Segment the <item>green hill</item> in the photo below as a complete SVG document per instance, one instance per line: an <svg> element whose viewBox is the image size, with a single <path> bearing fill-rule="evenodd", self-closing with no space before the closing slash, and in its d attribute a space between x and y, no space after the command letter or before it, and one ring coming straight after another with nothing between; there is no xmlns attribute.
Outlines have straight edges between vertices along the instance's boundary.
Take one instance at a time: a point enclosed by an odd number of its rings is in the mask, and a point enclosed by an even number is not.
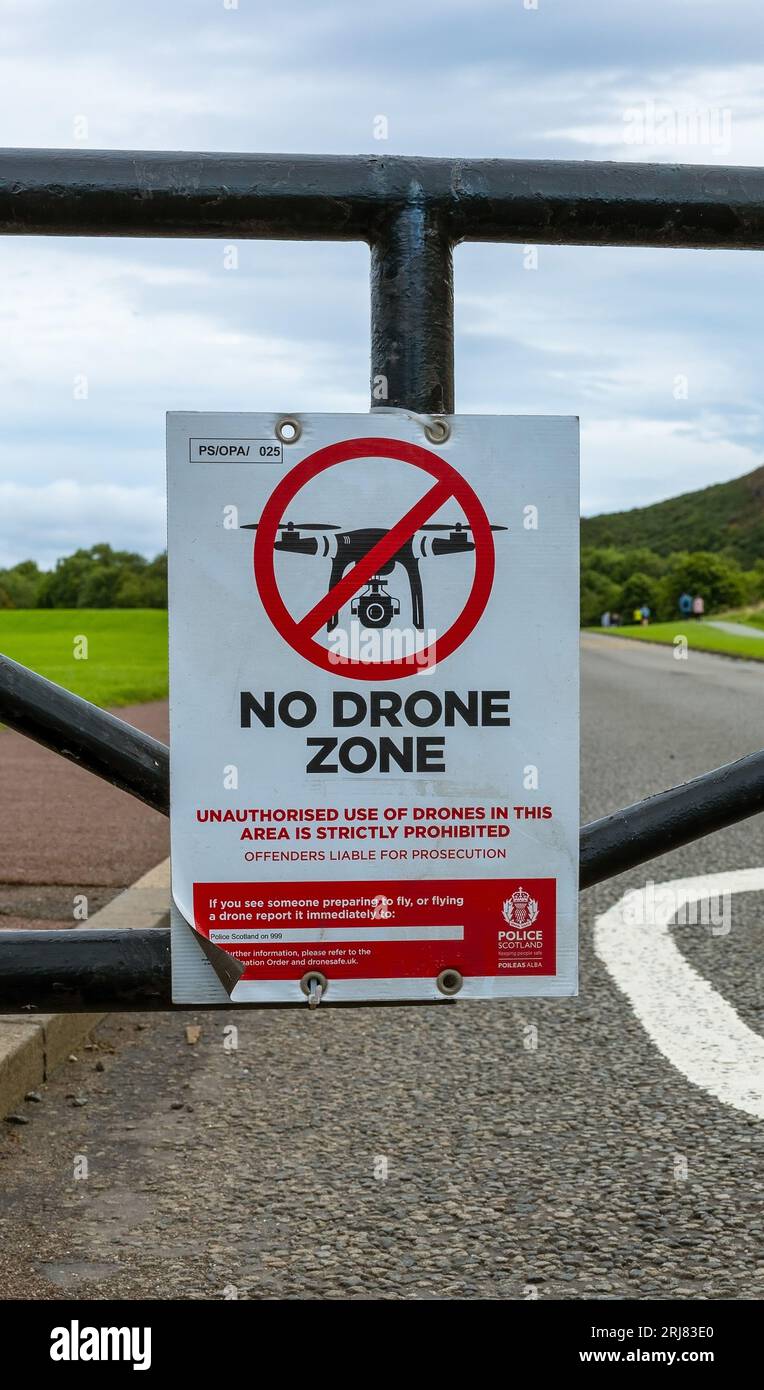
<svg viewBox="0 0 764 1390"><path fill-rule="evenodd" d="M581 545L601 547L613 545L621 549L646 547L664 557L679 551L724 551L736 558L743 568L749 568L764 556L764 465L742 477L640 508L581 519Z"/></svg>

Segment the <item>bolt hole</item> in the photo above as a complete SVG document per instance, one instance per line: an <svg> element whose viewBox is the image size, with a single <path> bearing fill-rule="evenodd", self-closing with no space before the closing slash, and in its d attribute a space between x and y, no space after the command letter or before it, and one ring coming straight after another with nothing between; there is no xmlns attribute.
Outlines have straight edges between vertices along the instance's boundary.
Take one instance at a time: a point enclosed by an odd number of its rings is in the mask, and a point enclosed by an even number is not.
<svg viewBox="0 0 764 1390"><path fill-rule="evenodd" d="M328 982L325 976L321 972L315 971L311 971L304 975L300 981L300 988L305 995L309 996L314 985L321 988L322 994L326 994L328 987Z"/></svg>
<svg viewBox="0 0 764 1390"><path fill-rule="evenodd" d="M425 434L430 443L437 444L443 444L448 440L451 434L451 428L447 420L443 418L434 418L424 426Z"/></svg>
<svg viewBox="0 0 764 1390"><path fill-rule="evenodd" d="M455 995L460 991L463 985L463 978L460 972L454 969L445 969L439 975L436 981L436 985L439 991L445 995Z"/></svg>
<svg viewBox="0 0 764 1390"><path fill-rule="evenodd" d="M302 432L302 428L298 420L292 417L282 417L277 423L275 430L277 436L282 443L287 444L295 443L299 439Z"/></svg>

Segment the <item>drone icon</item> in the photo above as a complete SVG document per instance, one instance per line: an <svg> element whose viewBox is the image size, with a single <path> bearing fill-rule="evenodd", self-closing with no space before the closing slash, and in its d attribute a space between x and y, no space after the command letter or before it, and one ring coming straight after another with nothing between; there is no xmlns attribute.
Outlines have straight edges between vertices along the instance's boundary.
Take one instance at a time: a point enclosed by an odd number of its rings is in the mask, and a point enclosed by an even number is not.
<svg viewBox="0 0 764 1390"><path fill-rule="evenodd" d="M351 612L366 629L386 628L400 612L400 600L388 592L388 577L398 564L402 567L408 579L414 628L424 631L424 598L419 563L422 557L464 554L475 550L475 543L470 537L473 528L465 522L426 524L418 528L378 570L351 603ZM279 551L331 559L328 593L341 580L347 569L358 563L389 533L389 528L366 528L344 531L339 525L314 523L294 523L290 521L280 525L274 548ZM327 620L326 631L331 632L338 624L339 616L336 612ZM260 522L245 524L241 529L257 529ZM505 531L508 527L491 524L491 531ZM321 535L305 535L315 531ZM432 536L434 532L448 534Z"/></svg>

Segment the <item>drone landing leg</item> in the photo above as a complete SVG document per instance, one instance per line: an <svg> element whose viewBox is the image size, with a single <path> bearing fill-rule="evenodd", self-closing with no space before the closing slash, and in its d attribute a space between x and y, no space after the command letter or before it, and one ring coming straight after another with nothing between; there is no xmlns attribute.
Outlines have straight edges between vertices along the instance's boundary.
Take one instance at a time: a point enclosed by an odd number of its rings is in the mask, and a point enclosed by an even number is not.
<svg viewBox="0 0 764 1390"><path fill-rule="evenodd" d="M333 559L329 581L328 592L330 592L342 578L347 567L347 560L337 554ZM339 613L334 613L329 619L326 626L327 632L332 632L338 624L339 618Z"/></svg>
<svg viewBox="0 0 764 1390"><path fill-rule="evenodd" d="M408 557L400 561L406 570L410 587L412 607L412 619L414 627L421 632L424 628L424 610L423 591L418 559Z"/></svg>

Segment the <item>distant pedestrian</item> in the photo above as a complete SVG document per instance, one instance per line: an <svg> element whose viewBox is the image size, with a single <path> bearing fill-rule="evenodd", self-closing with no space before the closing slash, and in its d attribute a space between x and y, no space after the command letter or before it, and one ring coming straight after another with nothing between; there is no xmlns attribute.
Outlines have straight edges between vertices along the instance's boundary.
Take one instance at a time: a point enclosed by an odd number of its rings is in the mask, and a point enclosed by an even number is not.
<svg viewBox="0 0 764 1390"><path fill-rule="evenodd" d="M651 610L647 604L643 604L640 610L641 616L641 621L643 626L648 626L651 614Z"/></svg>
<svg viewBox="0 0 764 1390"><path fill-rule="evenodd" d="M633 610L632 618L634 623L641 624L642 620L642 610L641 606Z"/></svg>
<svg viewBox="0 0 764 1390"><path fill-rule="evenodd" d="M611 624L611 615L609 611L605 611L607 612L602 613L600 621L603 628L608 628Z"/></svg>
<svg viewBox="0 0 764 1390"><path fill-rule="evenodd" d="M678 601L679 610L684 615L689 616L693 610L693 596L687 592L683 592Z"/></svg>
<svg viewBox="0 0 764 1390"><path fill-rule="evenodd" d="M705 609L705 605L703 597L697 594L692 601L692 612L695 619L698 620L702 619Z"/></svg>

